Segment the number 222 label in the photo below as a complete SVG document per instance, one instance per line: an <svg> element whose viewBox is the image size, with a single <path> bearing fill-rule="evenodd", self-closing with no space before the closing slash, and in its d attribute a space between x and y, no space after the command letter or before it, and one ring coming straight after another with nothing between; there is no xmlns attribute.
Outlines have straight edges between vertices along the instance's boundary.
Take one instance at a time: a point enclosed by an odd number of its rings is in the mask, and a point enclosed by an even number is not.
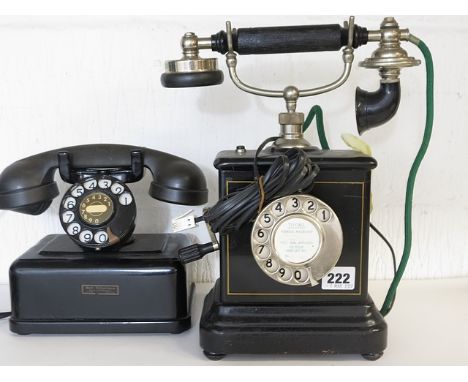
<svg viewBox="0 0 468 382"><path fill-rule="evenodd" d="M353 290L355 287L355 267L335 267L325 275L322 279L321 285L323 290Z"/></svg>

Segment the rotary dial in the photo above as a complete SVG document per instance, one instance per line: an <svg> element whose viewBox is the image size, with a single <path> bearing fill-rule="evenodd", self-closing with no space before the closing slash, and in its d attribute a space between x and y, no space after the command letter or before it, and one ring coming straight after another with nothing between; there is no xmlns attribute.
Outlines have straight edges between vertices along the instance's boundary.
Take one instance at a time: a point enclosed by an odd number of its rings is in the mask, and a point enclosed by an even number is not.
<svg viewBox="0 0 468 382"><path fill-rule="evenodd" d="M124 241L133 233L136 209L132 193L125 184L110 176L102 175L86 179L72 186L63 197L60 210L61 224L72 240L81 246L88 248L99 249L112 246Z"/></svg>
<svg viewBox="0 0 468 382"><path fill-rule="evenodd" d="M275 200L265 207L256 218L251 232L251 244L252 252L257 263L264 273L275 280L285 284L298 286L305 285L316 285L325 274L335 266L341 254L343 242L341 225L338 218L332 208L319 199L309 195L289 195Z"/></svg>

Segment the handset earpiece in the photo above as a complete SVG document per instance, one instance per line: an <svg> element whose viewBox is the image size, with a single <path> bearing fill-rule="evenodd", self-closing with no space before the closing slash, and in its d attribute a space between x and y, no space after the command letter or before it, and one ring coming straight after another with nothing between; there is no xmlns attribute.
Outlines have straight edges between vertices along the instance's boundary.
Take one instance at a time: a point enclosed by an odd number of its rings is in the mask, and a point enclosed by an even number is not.
<svg viewBox="0 0 468 382"><path fill-rule="evenodd" d="M163 201L176 204L191 205L201 205L206 203L208 199L208 191L205 178L198 166L189 161L179 157L159 151L146 149L145 152L145 166L153 173L153 180L150 186L149 193L151 197Z"/></svg>
<svg viewBox="0 0 468 382"><path fill-rule="evenodd" d="M211 47L211 39L205 39L199 38L193 33L189 32L182 37L181 44L183 55L182 59L166 61L166 72L161 75L161 83L164 87L171 88L199 87L217 85L222 83L224 79L223 71L219 70L216 58L200 58L198 49Z"/></svg>
<svg viewBox="0 0 468 382"><path fill-rule="evenodd" d="M0 175L0 209L6 210L10 210L31 215L38 215L46 211L55 197L59 195L59 191L56 183L54 179L55 170L57 166L57 159L53 152L48 152L36 155L15 162L6 168Z"/></svg>

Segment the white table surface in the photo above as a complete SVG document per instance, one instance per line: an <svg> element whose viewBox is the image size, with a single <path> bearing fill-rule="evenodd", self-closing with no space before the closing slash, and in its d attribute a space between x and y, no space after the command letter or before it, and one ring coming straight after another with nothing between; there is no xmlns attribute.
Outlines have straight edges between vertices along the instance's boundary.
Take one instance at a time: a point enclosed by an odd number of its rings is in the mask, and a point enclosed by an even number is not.
<svg viewBox="0 0 468 382"><path fill-rule="evenodd" d="M203 355L198 343L198 324L203 298L211 286L210 284L197 284L193 309L193 328L179 335L161 334L76 335L33 335L21 336L9 332L8 319L0 320L0 365L202 365L235 365L248 364L271 365L432 365L462 364L468 365L468 278L455 279L410 281L403 281L400 287L394 309L387 318L389 330L388 346L382 358L374 362L363 360L359 355L309 355L305 356L289 355L262 355L258 356L246 355L229 356L220 361L209 361ZM383 300L389 281L370 281L371 294L379 306ZM8 285L0 285L0 311L8 310L9 306Z"/></svg>

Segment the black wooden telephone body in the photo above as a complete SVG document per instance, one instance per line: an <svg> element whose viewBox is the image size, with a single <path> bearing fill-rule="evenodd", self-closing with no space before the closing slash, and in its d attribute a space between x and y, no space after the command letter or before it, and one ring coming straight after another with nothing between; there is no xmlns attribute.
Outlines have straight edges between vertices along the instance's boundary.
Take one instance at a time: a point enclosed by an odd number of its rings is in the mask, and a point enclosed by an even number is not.
<svg viewBox="0 0 468 382"><path fill-rule="evenodd" d="M151 197L165 202L188 205L205 204L208 194L204 175L196 165L186 160L163 152L135 146L108 144L95 144L69 147L39 154L14 162L0 174L0 208L36 216L47 210L59 192L54 177L57 168L62 179L73 185L65 194L60 207L60 219L66 234L47 235L14 262L10 268L11 315L9 328L18 334L51 333L180 332L189 328L191 324L190 308L193 285L184 265L178 259L178 250L192 243L190 236L182 234L132 234L135 226L136 210L134 198L125 183L138 182L143 176L145 167L151 171L153 178L149 191Z"/></svg>

